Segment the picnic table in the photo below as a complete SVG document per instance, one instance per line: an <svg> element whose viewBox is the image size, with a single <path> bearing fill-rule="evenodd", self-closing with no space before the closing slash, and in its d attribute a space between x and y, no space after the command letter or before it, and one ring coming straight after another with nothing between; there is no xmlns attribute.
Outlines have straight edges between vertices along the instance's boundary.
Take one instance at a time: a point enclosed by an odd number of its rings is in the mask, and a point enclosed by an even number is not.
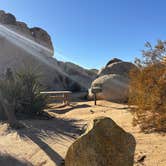
<svg viewBox="0 0 166 166"><path fill-rule="evenodd" d="M39 93L44 94L48 94L50 98L55 99L57 99L62 100L65 105L69 105L70 103L70 94L73 92L69 91L44 91Z"/></svg>

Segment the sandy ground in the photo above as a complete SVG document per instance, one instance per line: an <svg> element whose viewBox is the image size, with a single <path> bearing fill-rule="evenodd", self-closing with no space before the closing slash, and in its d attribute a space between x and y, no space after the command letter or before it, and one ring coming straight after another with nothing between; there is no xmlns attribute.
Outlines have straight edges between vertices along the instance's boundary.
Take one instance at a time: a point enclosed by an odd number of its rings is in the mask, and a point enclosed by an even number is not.
<svg viewBox="0 0 166 166"><path fill-rule="evenodd" d="M145 158L143 162L135 163L135 166L166 166L166 135L158 134L154 133L150 134L145 134L141 132L138 127L132 127L132 116L128 109L127 105L118 104L104 101L98 101L98 105L94 107L93 102L80 102L74 103L70 106L65 107L61 105L51 105L51 108L47 111L56 118L52 120L35 120L27 121L22 122L26 125L26 128L18 131L6 131L7 125L5 124L0 124L0 151L2 152L11 154L16 157L25 159L31 162L35 166L60 166L62 162L68 148L76 138L80 135L82 127L89 121L94 118L100 116L105 116L110 117L119 125L128 132L133 134L137 142L135 156L136 161L141 157Z"/></svg>

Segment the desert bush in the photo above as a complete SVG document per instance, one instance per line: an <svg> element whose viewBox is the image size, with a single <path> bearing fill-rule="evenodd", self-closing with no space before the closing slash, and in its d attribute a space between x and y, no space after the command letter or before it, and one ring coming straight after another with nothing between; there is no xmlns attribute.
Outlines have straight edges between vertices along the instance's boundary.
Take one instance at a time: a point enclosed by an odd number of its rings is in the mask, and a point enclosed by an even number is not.
<svg viewBox="0 0 166 166"><path fill-rule="evenodd" d="M17 73L17 79L21 86L20 85L21 89L21 107L17 110L23 112L27 114L38 115L41 113L42 113L43 109L46 107L47 103L47 96L40 93L40 92L44 90L42 86L39 81L41 76L39 75L41 74L36 74L33 70L29 69L30 70L24 70Z"/></svg>
<svg viewBox="0 0 166 166"><path fill-rule="evenodd" d="M8 119L8 121L12 114L12 117L11 122L16 120L15 115L17 115L17 113L22 113L28 115L39 115L43 110L47 103L47 97L44 95L40 94L40 93L43 89L40 83L39 82L39 75L37 74L32 70L23 70L18 72L13 75L13 73L11 69L7 69L7 71L4 76L4 78L0 80L0 104L1 112L5 112L6 116Z"/></svg>
<svg viewBox="0 0 166 166"><path fill-rule="evenodd" d="M133 69L130 73L130 77L131 81L130 82L129 105L134 105L133 109L131 109L135 111L133 112L134 116L133 123L135 125L139 124L142 130L145 131L166 131L166 76L166 66L164 61L165 43L166 42L158 41L157 45L154 47L151 46L150 43L147 43L147 50L143 51L143 56L142 60L138 60L137 58L138 69Z"/></svg>
<svg viewBox="0 0 166 166"><path fill-rule="evenodd" d="M2 114L4 115L0 115L1 116L7 115L5 117L8 118L9 123L11 126L12 127L17 126L18 123L15 116L15 110L18 106L19 105L20 87L19 82L15 81L11 70L9 69L8 68L4 78L0 80L0 104L1 114L4 113Z"/></svg>

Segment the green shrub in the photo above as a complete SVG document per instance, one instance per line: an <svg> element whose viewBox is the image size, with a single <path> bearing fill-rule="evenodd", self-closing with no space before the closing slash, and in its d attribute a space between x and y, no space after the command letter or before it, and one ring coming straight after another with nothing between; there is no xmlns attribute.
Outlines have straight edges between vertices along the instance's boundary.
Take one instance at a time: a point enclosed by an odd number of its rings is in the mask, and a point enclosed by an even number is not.
<svg viewBox="0 0 166 166"><path fill-rule="evenodd" d="M1 112L13 113L17 115L16 113L23 113L26 115L39 115L47 105L47 96L40 94L40 93L43 89L40 83L39 82L39 75L37 74L32 70L23 70L13 75L11 69L7 69L7 71L5 74L4 78L0 80L0 106L1 110L4 109Z"/></svg>
<svg viewBox="0 0 166 166"><path fill-rule="evenodd" d="M17 74L17 79L21 85L21 108L19 111L23 112L27 114L35 114L37 115L41 113L46 106L47 104L47 96L40 93L43 89L42 86L39 81L40 77L40 75L35 73L34 71L29 69L30 70L25 70L18 73Z"/></svg>
<svg viewBox="0 0 166 166"><path fill-rule="evenodd" d="M15 81L11 70L9 69L7 69L7 71L3 79L0 80L0 112L1 116L0 119L8 119L8 121L11 127L15 127L19 126L19 124L16 119L15 115L15 111L18 107L19 103L20 91L20 87L19 82Z"/></svg>

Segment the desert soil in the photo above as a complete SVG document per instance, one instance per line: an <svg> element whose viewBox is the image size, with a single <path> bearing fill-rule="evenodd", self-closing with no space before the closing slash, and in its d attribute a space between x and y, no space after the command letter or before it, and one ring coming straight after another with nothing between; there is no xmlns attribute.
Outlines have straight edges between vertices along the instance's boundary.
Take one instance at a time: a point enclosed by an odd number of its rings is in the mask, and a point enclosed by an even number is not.
<svg viewBox="0 0 166 166"><path fill-rule="evenodd" d="M139 127L132 127L132 114L128 110L127 105L114 103L103 101L98 101L98 105L94 106L92 101L87 102L76 102L71 104L71 106L67 106L65 107L59 104L52 104L48 110L45 110L51 114L56 119L49 120L28 120L21 122L26 125L26 128L18 131L9 131L6 124L0 124L0 151L4 153L8 153L18 158L24 159L29 161L35 166L60 166L64 158L68 148L77 137L81 134L83 126L89 121L94 118L100 116L105 116L110 117L120 126L125 130L133 134L137 142L135 154L135 166L166 166L166 135L155 133L147 134L140 132ZM139 163L137 161L140 159Z"/></svg>

